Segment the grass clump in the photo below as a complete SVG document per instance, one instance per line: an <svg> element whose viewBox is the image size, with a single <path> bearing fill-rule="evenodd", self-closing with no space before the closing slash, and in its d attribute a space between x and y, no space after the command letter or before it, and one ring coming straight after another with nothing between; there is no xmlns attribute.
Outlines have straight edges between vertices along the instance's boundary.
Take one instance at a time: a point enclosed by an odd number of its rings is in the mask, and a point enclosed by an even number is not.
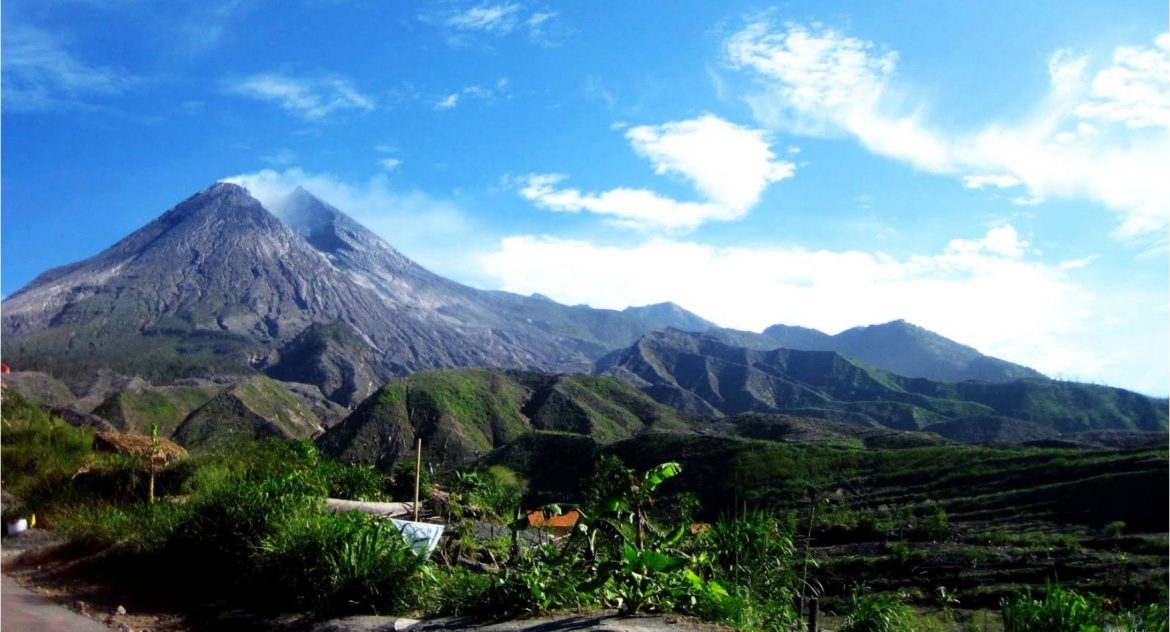
<svg viewBox="0 0 1170 632"><path fill-rule="evenodd" d="M1091 593L1083 594L1048 581L1041 597L1034 597L1030 588L1004 599L1001 604L1005 632L1094 632L1110 630L1130 632L1165 632L1169 623L1167 609L1164 604L1157 604L1119 613L1111 612L1106 601Z"/></svg>

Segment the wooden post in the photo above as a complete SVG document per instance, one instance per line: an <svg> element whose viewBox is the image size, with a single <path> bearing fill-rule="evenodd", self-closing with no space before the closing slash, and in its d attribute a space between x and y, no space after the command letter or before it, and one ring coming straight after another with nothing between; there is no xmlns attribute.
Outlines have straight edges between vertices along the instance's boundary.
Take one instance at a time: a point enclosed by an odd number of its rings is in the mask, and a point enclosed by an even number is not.
<svg viewBox="0 0 1170 632"><path fill-rule="evenodd" d="M150 429L150 438L148 459L149 461L149 475L148 504L154 504L154 497L156 470L156 458L159 453L158 428L157 423L152 423Z"/></svg>
<svg viewBox="0 0 1170 632"><path fill-rule="evenodd" d="M418 437L416 447L416 472L414 494L414 510L413 514L415 523L419 521L419 497L421 470L421 461L422 439Z"/></svg>
<svg viewBox="0 0 1170 632"><path fill-rule="evenodd" d="M810 600L809 607L809 611L808 632L818 632L819 624L819 599L814 598Z"/></svg>

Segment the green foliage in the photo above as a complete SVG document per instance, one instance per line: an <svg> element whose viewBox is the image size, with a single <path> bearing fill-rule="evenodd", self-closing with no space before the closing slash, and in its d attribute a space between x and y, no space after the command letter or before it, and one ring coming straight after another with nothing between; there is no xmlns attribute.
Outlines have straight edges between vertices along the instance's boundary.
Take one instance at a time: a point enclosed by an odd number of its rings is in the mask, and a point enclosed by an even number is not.
<svg viewBox="0 0 1170 632"><path fill-rule="evenodd" d="M597 596L590 591L580 589L582 584L587 578L587 568L570 562L564 552L548 545L525 551L513 560L495 580L489 589L480 595L479 600L470 604L470 611L481 616L504 618L566 608L578 608L598 605Z"/></svg>
<svg viewBox="0 0 1170 632"><path fill-rule="evenodd" d="M347 464L332 462L329 471L329 497L359 501L380 501L387 500L389 496L386 491L387 481L383 474L370 465L351 463Z"/></svg>
<svg viewBox="0 0 1170 632"><path fill-rule="evenodd" d="M391 497L398 499L403 502L413 502L415 490L415 480L417 465L414 458L399 460L394 466L390 475L390 485L389 489ZM418 491L420 500L429 499L432 495L432 484L431 475L428 469L424 467L418 472L419 476Z"/></svg>
<svg viewBox="0 0 1170 632"><path fill-rule="evenodd" d="M946 538L950 531L949 519L945 510L941 507L936 507L934 513L926 518L919 527L924 536L933 540L941 540Z"/></svg>
<svg viewBox="0 0 1170 632"><path fill-rule="evenodd" d="M90 429L73 427L58 418L53 417L25 399L12 388L4 392L2 409L3 427L0 433L0 457L2 461L5 490L34 505L39 504L67 484L68 479L84 466L87 458L92 454L94 432Z"/></svg>
<svg viewBox="0 0 1170 632"><path fill-rule="evenodd" d="M1047 583L1042 598L1034 598L1030 589L1004 600L1001 604L1005 632L1075 632L1099 630L1105 619L1100 603L1095 599L1061 587L1057 584Z"/></svg>
<svg viewBox="0 0 1170 632"><path fill-rule="evenodd" d="M162 552L175 529L190 516L190 508L183 504L167 503L152 504L138 503L123 507L102 503L78 506L62 513L56 525L70 541L96 549L112 547L135 554L158 554Z"/></svg>
<svg viewBox="0 0 1170 632"><path fill-rule="evenodd" d="M1042 597L1034 597L1029 588L1001 601L1001 607L1005 632L1096 632L1108 630L1123 630L1129 632L1164 632L1168 626L1168 612L1165 604L1155 604L1125 612L1115 613L1109 611L1109 604L1098 596L1090 593L1081 593L1048 581L1045 586Z"/></svg>
<svg viewBox="0 0 1170 632"><path fill-rule="evenodd" d="M904 598L897 594L865 593L855 590L851 596L849 610L845 620L839 629L839 632L910 632L916 628L915 616L912 608L906 604Z"/></svg>
<svg viewBox="0 0 1170 632"><path fill-rule="evenodd" d="M521 506L521 502L527 483L512 470L502 465L494 465L482 470L475 470L456 472L451 483L450 492L454 495L451 500L451 509L456 519L472 516L496 522L509 522Z"/></svg>
<svg viewBox="0 0 1170 632"><path fill-rule="evenodd" d="M702 548L711 573L723 583L734 586L745 594L762 601L787 605L786 620L795 620L795 613L792 609L799 583L796 548L793 542L794 525L759 510L746 510L733 517L725 517L713 524L703 537Z"/></svg>
<svg viewBox="0 0 1170 632"><path fill-rule="evenodd" d="M267 588L269 601L280 604L291 597L300 605L307 605L320 612L358 612L387 613L406 612L415 607L425 588L419 577L425 562L411 551L396 528L384 521L354 512L342 514L317 512L277 524L256 543L252 583L262 590Z"/></svg>

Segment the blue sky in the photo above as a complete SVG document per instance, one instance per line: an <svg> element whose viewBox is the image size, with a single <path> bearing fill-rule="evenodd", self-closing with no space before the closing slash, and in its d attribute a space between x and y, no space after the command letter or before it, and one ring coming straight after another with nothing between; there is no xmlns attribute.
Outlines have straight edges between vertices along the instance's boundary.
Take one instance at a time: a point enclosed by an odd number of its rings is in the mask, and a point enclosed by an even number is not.
<svg viewBox="0 0 1170 632"><path fill-rule="evenodd" d="M1165 396L1168 388L1168 222L1170 218L1170 39L1165 2L666 3L281 1L9 0L2 5L2 292L8 295L50 267L91 256L198 190L224 178L242 182L264 201L300 184L358 219L430 269L465 283L611 308L671 300L724 326L756 330L777 322L828 331L902 318L1052 376L1111 384Z"/></svg>

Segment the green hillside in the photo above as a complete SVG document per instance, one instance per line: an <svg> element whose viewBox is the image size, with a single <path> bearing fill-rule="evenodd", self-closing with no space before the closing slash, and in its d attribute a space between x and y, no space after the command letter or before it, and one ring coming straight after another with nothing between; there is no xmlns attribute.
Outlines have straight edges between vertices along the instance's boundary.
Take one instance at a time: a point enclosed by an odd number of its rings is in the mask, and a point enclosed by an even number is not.
<svg viewBox="0 0 1170 632"><path fill-rule="evenodd" d="M148 435L152 424L158 424L160 435L170 437L187 416L216 397L226 387L217 385L191 387L175 386L145 386L126 389L112 395L94 409L92 413L108 421L121 431Z"/></svg>
<svg viewBox="0 0 1170 632"><path fill-rule="evenodd" d="M220 393L186 417L174 432L174 438L185 447L202 447L227 442L240 437L261 438L272 436L288 439L307 439L321 431L320 421L305 404L275 381L263 376L257 376L238 383Z"/></svg>
<svg viewBox="0 0 1170 632"><path fill-rule="evenodd" d="M423 439L429 462L458 464L473 460L534 430L560 431L591 437L602 443L625 439L651 428L681 428L686 425L677 415L621 381L608 377L552 375L532 372L461 369L416 374L390 382L357 407L351 415L325 433L318 441L324 451L343 460L375 464L382 469L390 468L400 455L412 449L416 439Z"/></svg>

